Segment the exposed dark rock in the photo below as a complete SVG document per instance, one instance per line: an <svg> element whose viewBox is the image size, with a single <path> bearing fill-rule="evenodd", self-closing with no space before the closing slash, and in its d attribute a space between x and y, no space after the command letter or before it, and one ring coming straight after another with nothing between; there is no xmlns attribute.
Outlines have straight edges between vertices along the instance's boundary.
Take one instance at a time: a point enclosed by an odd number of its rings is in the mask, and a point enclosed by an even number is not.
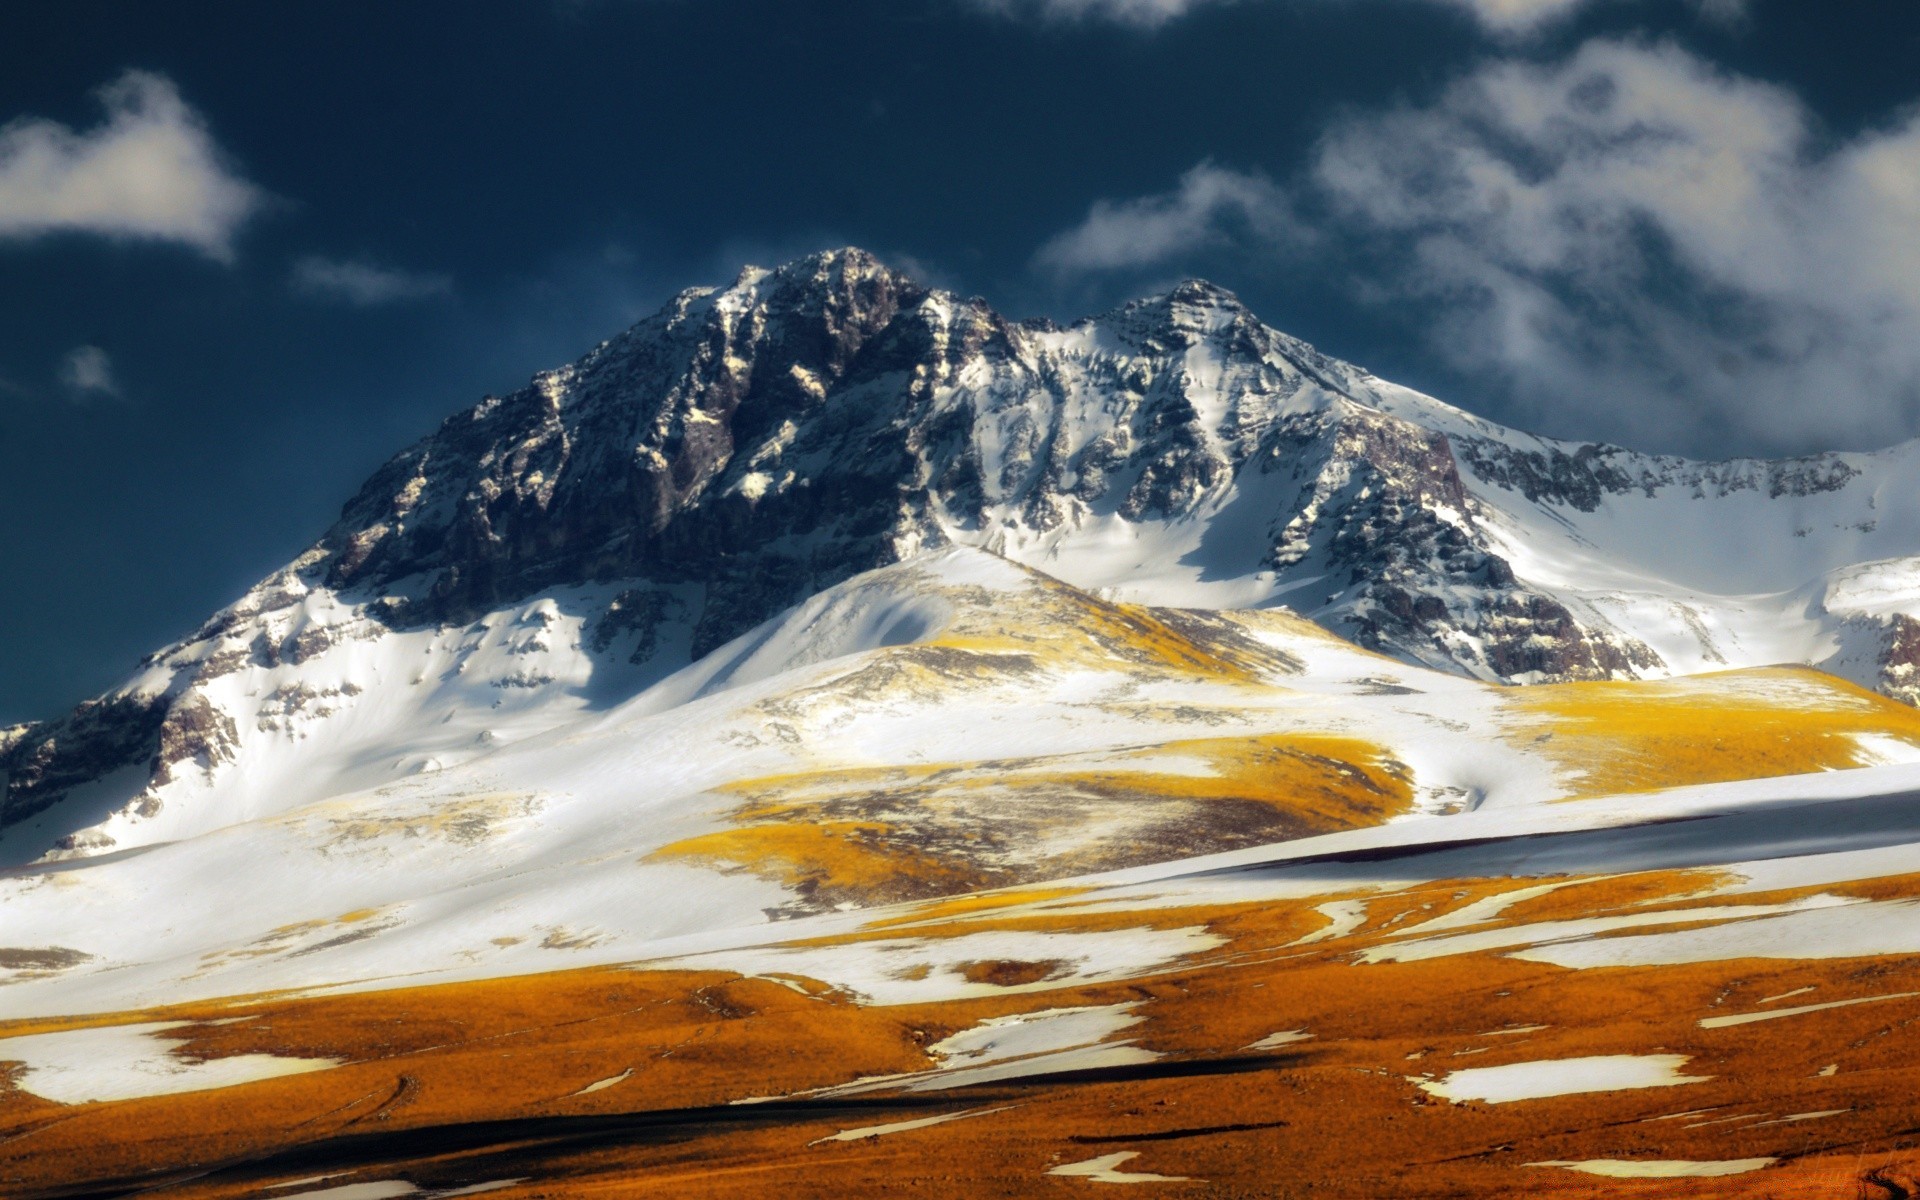
<svg viewBox="0 0 1920 1200"><path fill-rule="evenodd" d="M67 947L46 947L34 949L0 947L0 969L21 971L52 972L69 969L92 960L94 955Z"/></svg>
<svg viewBox="0 0 1920 1200"><path fill-rule="evenodd" d="M158 787L170 782L179 767L190 764L209 774L220 764L233 761L233 749L239 740L235 722L200 693L190 692L169 706L159 726L157 744L153 754L152 787Z"/></svg>
<svg viewBox="0 0 1920 1200"><path fill-rule="evenodd" d="M1888 619L1886 642L1880 661L1880 690L1888 695L1912 705L1920 705L1920 621L1904 614L1894 614Z"/></svg>
<svg viewBox="0 0 1920 1200"><path fill-rule="evenodd" d="M168 705L164 696L116 695L84 702L62 719L14 729L10 743L0 753L0 769L5 771L5 794L0 799L0 825L12 824L36 814L62 799L70 789L151 758L157 746Z"/></svg>

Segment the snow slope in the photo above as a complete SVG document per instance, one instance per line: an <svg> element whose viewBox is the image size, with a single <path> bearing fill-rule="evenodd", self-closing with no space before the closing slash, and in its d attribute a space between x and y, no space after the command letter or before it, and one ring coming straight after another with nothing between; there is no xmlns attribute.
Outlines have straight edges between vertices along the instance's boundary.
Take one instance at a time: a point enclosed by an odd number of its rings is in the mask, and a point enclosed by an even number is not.
<svg viewBox="0 0 1920 1200"><path fill-rule="evenodd" d="M418 684L434 702L375 710L361 745L437 758L369 789L351 787L354 756L336 734L332 776L234 792L247 806L128 851L19 869L0 880L6 925L0 1013L72 1012L325 985L486 976L628 960L764 939L769 920L858 918L871 906L1136 866L1156 881L1216 866L1153 867L1225 850L1221 865L1271 860L1274 844L1414 845L1641 822L1656 814L1769 804L1773 791L1803 799L1812 785L1797 781L1606 801L1588 799L1622 761L1644 761L1664 779L1723 778L1920 758L1920 714L1807 671L1703 676L1678 692L1604 683L1516 690L1395 663L1282 614L1157 610L1115 605L979 550L952 549L868 573L836 586L617 705L577 702L556 726L515 726L514 690L486 683L517 660L511 648L565 626L536 611L475 641L455 679ZM1758 728L1768 760L1747 762L1736 745L1702 762L1667 744L1608 687L1655 703ZM1892 766L1822 775L1818 788L1874 793ZM1877 846L1906 826L1883 814L1829 836ZM456 685L504 691L501 706L463 712L442 689ZM401 669L404 641L380 639L382 672ZM1155 954L1153 938L1126 936L1113 954ZM443 640L413 646L420 661L452 652ZM349 641L311 661L365 652ZM1601 861L1636 862L1629 844Z"/></svg>

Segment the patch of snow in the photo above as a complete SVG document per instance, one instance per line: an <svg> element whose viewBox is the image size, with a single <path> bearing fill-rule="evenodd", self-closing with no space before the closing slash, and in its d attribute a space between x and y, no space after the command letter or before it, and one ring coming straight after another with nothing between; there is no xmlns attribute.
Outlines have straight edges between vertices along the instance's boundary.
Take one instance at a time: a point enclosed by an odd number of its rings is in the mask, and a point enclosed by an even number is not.
<svg viewBox="0 0 1920 1200"><path fill-rule="evenodd" d="M1525 1062L1455 1071L1440 1080L1416 1079L1412 1081L1424 1091L1456 1103L1476 1099L1491 1104L1593 1092L1672 1086L1706 1081L1712 1077L1680 1075L1678 1070L1690 1060L1686 1055L1662 1054L1658 1055L1608 1055Z"/></svg>
<svg viewBox="0 0 1920 1200"><path fill-rule="evenodd" d="M1569 881L1557 881L1549 883L1505 891L1473 901L1457 909L1416 925L1406 927L1396 932L1397 937L1463 928L1490 922L1500 918L1507 909L1528 899L1547 894L1566 886Z"/></svg>
<svg viewBox="0 0 1920 1200"><path fill-rule="evenodd" d="M1849 1108L1833 1110L1822 1110L1795 1114L1791 1114L1770 1120L1757 1123L1755 1127L1794 1123L1812 1120L1823 1119L1844 1114L1853 1110Z"/></svg>
<svg viewBox="0 0 1920 1200"><path fill-rule="evenodd" d="M189 1026L192 1022L157 1022L74 1029L0 1039L0 1060L24 1064L15 1077L16 1087L44 1099L71 1105L210 1090L337 1067L344 1061L330 1058L299 1058L252 1054L196 1061L178 1056L177 1049L191 1039L156 1036L167 1031Z"/></svg>
<svg viewBox="0 0 1920 1200"><path fill-rule="evenodd" d="M614 1086L624 1081L632 1076L634 1072L633 1068L629 1068L617 1075L602 1079L587 1085L571 1095L580 1096L594 1093Z"/></svg>
<svg viewBox="0 0 1920 1200"><path fill-rule="evenodd" d="M1800 1015L1807 1013L1916 997L1920 992L1903 992L1868 997L1864 997L1747 1013L1726 1015L1701 1019L1698 1024L1703 1028L1717 1029Z"/></svg>
<svg viewBox="0 0 1920 1200"><path fill-rule="evenodd" d="M1140 1156L1140 1152L1118 1152L1089 1160L1055 1167L1047 1171L1048 1175L1085 1178L1095 1182L1114 1184L1141 1184L1145 1183L1185 1181L1191 1177L1171 1176L1140 1172L1124 1172L1117 1170L1120 1165Z"/></svg>
<svg viewBox="0 0 1920 1200"><path fill-rule="evenodd" d="M419 1194L421 1190L414 1184L400 1180L371 1181L279 1196L274 1200L390 1200L394 1198Z"/></svg>
<svg viewBox="0 0 1920 1200"><path fill-rule="evenodd" d="M1703 905L1651 912L1541 922L1370 947L1360 952L1359 961L1371 963L1417 961L1430 958L1519 947L1532 947L1514 956L1538 959L1572 947L1607 947L1630 938L1610 938L1587 941L1599 935L1620 930L1667 924L1692 924L1705 921L1734 922L1803 911L1858 906L1858 902L1831 896L1819 896L1773 905Z"/></svg>
<svg viewBox="0 0 1920 1200"><path fill-rule="evenodd" d="M1608 1178L1668 1178L1729 1176L1759 1170L1778 1160L1772 1156L1748 1159L1708 1161L1672 1160L1618 1160L1600 1159L1577 1161L1553 1160L1524 1164L1528 1166L1561 1168Z"/></svg>
<svg viewBox="0 0 1920 1200"><path fill-rule="evenodd" d="M1004 1105L995 1107L979 1108L941 1114L934 1116L892 1123L845 1130L814 1141L808 1145L820 1145L825 1143L855 1141L936 1126L954 1121L978 1117L1011 1110L1019 1105Z"/></svg>
<svg viewBox="0 0 1920 1200"><path fill-rule="evenodd" d="M1135 1003L1102 1006L1050 1009L989 1019L927 1046L928 1053L943 1061L945 1067L967 1067L1103 1042L1116 1033L1143 1022L1145 1018L1134 1013Z"/></svg>
<svg viewBox="0 0 1920 1200"><path fill-rule="evenodd" d="M1059 1009L994 1018L928 1046L928 1053L940 1061L940 1065L926 1072L870 1077L805 1094L825 1096L844 1096L884 1090L933 1091L1065 1072L1140 1065L1157 1060L1160 1055L1127 1042L1108 1042L1109 1037L1145 1019L1132 1013L1135 1003Z"/></svg>
<svg viewBox="0 0 1920 1200"><path fill-rule="evenodd" d="M1515 951L1512 957L1570 967L1669 965L1743 958L1820 959L1920 953L1920 902L1905 900L1864 902L1828 907L1799 907L1775 915L1686 930L1534 946Z"/></svg>
<svg viewBox="0 0 1920 1200"><path fill-rule="evenodd" d="M1364 899L1346 899L1332 901L1315 906L1315 911L1328 918L1329 924L1292 942L1290 946L1300 946L1345 937L1362 927L1366 922L1368 901Z"/></svg>
<svg viewBox="0 0 1920 1200"><path fill-rule="evenodd" d="M1273 1049L1311 1039L1313 1035L1303 1029L1299 1029L1272 1033L1245 1047L1244 1050L1260 1050Z"/></svg>

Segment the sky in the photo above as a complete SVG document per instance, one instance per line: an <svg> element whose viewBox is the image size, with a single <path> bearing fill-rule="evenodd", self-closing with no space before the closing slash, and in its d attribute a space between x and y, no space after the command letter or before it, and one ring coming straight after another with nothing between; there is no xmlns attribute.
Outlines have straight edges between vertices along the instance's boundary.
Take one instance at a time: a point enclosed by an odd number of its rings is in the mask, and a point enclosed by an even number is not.
<svg viewBox="0 0 1920 1200"><path fill-rule="evenodd" d="M1197 276L1233 289L1267 322L1384 376L1524 429L1703 457L1876 448L1920 434L1920 9L1915 0L822 0L277 0L272 4L21 0L0 16L0 722L42 717L100 691L311 543L366 474L450 413L576 356L688 287L849 243L1012 315L1073 319Z"/></svg>

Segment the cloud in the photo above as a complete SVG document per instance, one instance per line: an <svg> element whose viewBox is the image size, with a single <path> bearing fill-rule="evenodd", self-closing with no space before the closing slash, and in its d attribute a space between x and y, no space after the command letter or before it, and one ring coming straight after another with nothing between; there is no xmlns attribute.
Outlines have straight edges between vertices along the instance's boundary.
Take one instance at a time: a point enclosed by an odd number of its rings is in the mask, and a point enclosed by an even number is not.
<svg viewBox="0 0 1920 1200"><path fill-rule="evenodd" d="M445 294L451 290L451 280L443 275L418 273L383 267L362 260L337 260L311 256L299 260L294 266L289 282L296 293L314 299L336 301L359 306L369 306L424 299Z"/></svg>
<svg viewBox="0 0 1920 1200"><path fill-rule="evenodd" d="M967 0L974 8L1002 15L1054 21L1105 20L1142 29L1157 28L1197 8L1235 2L1235 0Z"/></svg>
<svg viewBox="0 0 1920 1200"><path fill-rule="evenodd" d="M117 397L122 393L114 374L110 357L101 347L90 345L83 345L73 349L63 358L57 374L60 383L76 401Z"/></svg>
<svg viewBox="0 0 1920 1200"><path fill-rule="evenodd" d="M1081 224L1047 242L1036 255L1043 267L1062 273L1142 267L1166 262L1206 246L1222 244L1241 234L1272 245L1290 240L1299 234L1285 191L1262 176L1202 162L1183 175L1177 187L1167 193L1122 201L1098 200Z"/></svg>
<svg viewBox="0 0 1920 1200"><path fill-rule="evenodd" d="M1836 145L1824 143L1807 108L1789 91L1726 73L1672 45L1597 39L1558 63L1497 59L1453 84L1434 103L1352 115L1328 130L1311 161L1285 189L1252 175L1210 179L1211 194L1262 197L1263 208L1233 214L1249 231L1309 216L1319 240L1235 236L1219 218L1224 207L1190 201L1192 173L1164 195L1095 206L1082 226L1047 243L1041 261L1090 271L1169 262L1210 238L1241 237L1250 248L1352 279L1355 295L1418 319L1439 353L1477 378L1505 388L1519 418L1553 431L1701 452L1882 444L1920 432L1920 111ZM1180 233L1137 242L1134 256L1062 255L1058 248L1108 244L1125 214L1158 214Z"/></svg>
<svg viewBox="0 0 1920 1200"><path fill-rule="evenodd" d="M1005 16L1061 22L1103 20L1144 30L1156 29L1201 8L1218 7L1244 0L965 0L972 8ZM1566 18L1599 0L1426 0L1463 12L1492 34L1507 36L1529 35ZM1690 0L1690 5L1712 20L1732 21L1744 15L1748 0ZM1328 0L1286 0L1300 5ZM1361 0L1369 6L1380 0Z"/></svg>
<svg viewBox="0 0 1920 1200"><path fill-rule="evenodd" d="M1450 6L1465 11L1483 27L1494 32L1510 34L1531 32L1551 22L1564 19L1586 4L1589 0L1440 0Z"/></svg>
<svg viewBox="0 0 1920 1200"><path fill-rule="evenodd" d="M1878 443L1913 434L1920 405L1920 112L1831 149L1820 144L1812 116L1791 92L1722 72L1674 45L1594 41L1560 64L1500 63L1456 83L1436 104L1355 118L1329 132L1312 169L1312 184L1342 225L1385 252L1383 265L1398 294L1444 302L1443 347L1465 365L1496 368L1542 413L1580 405L1627 432L1707 446L1727 427L1779 447Z"/></svg>
<svg viewBox="0 0 1920 1200"><path fill-rule="evenodd" d="M130 71L97 93L107 117L100 125L82 132L43 118L22 117L0 127L0 238L26 238L65 232L186 244L222 262L231 260L234 233L264 202L260 190L233 172L198 114L186 105L170 80L154 73Z"/></svg>

